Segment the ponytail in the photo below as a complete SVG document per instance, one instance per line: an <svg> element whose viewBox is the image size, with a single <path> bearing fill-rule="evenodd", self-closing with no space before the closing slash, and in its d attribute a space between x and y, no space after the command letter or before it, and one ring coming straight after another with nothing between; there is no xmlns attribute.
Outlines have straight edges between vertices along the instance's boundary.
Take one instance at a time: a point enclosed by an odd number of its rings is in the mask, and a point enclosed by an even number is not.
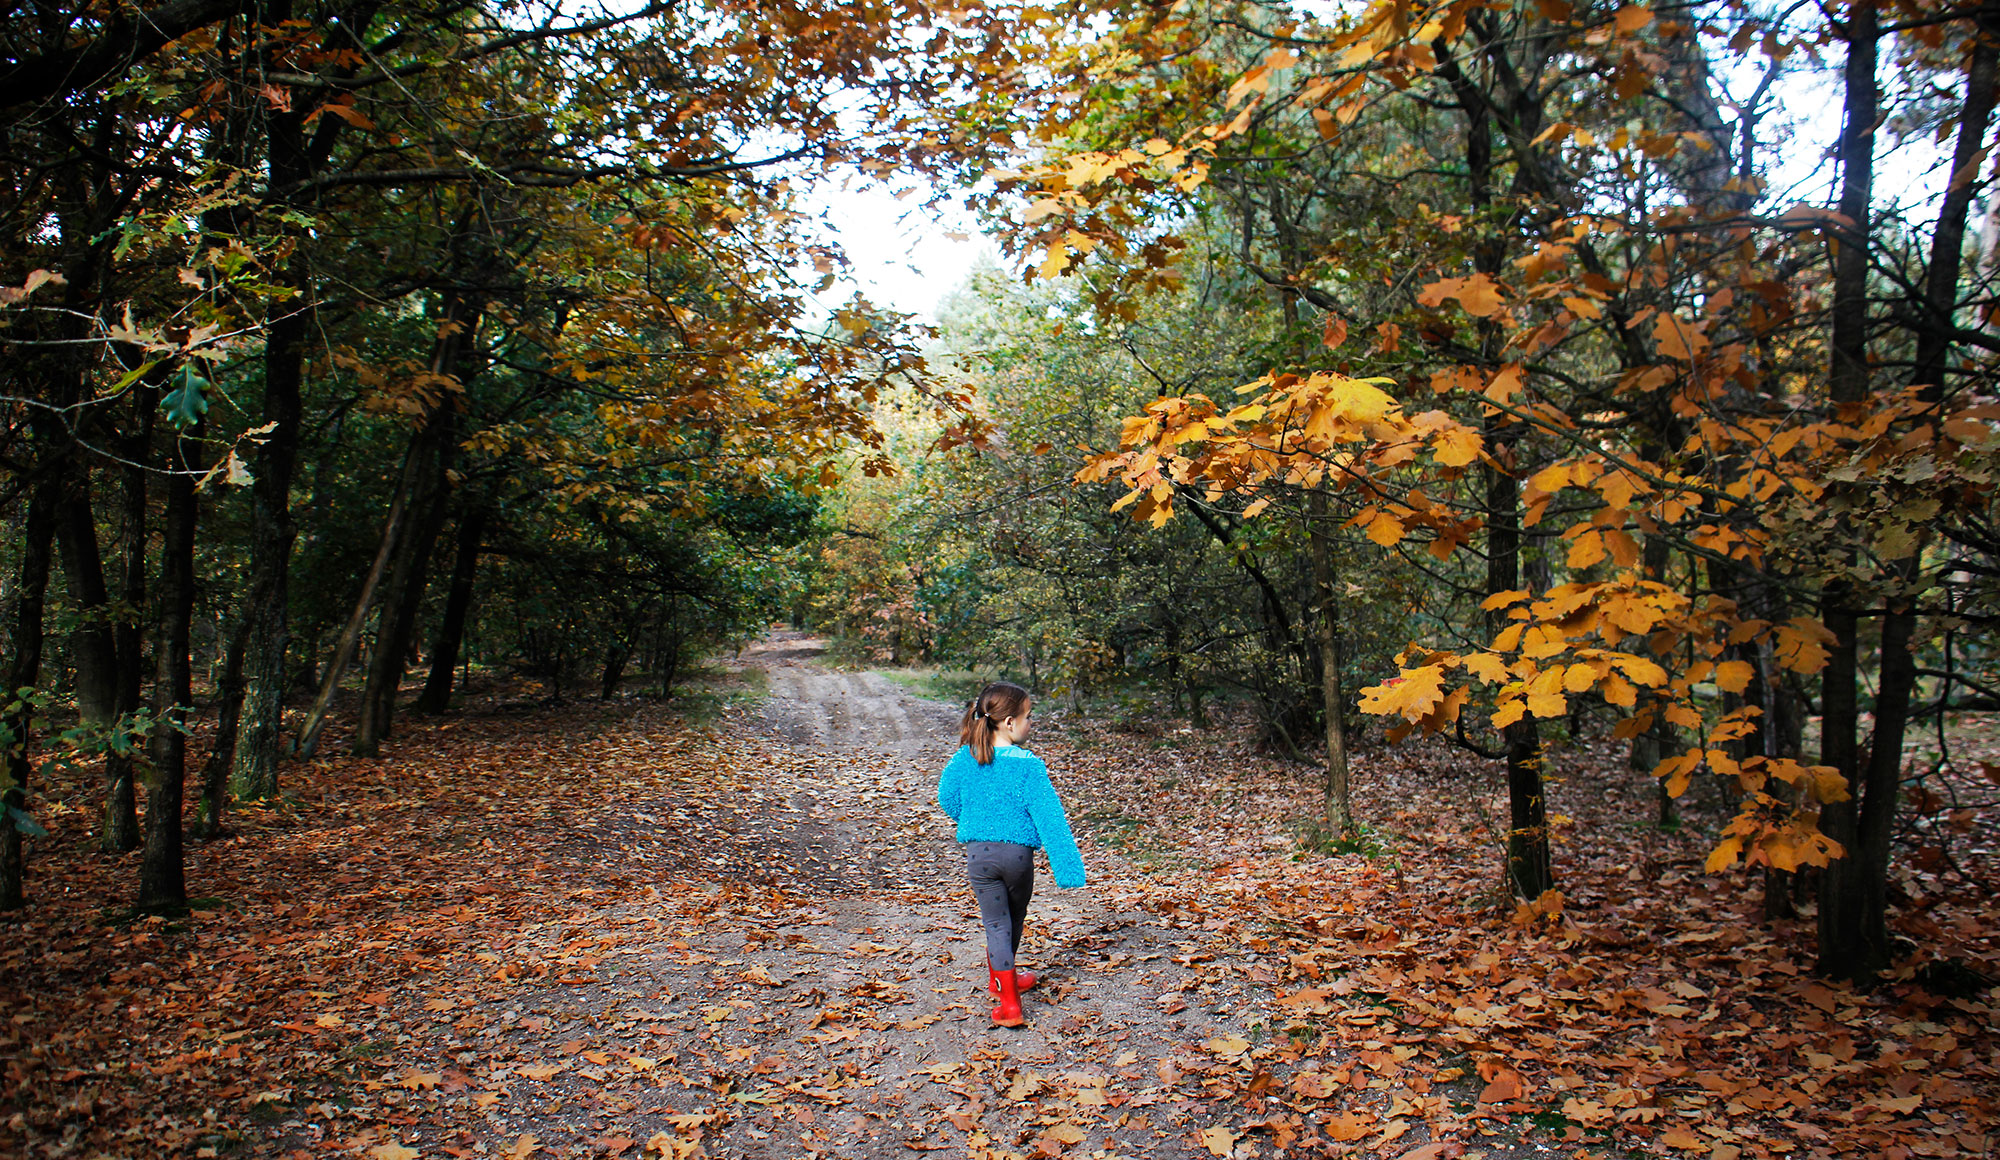
<svg viewBox="0 0 2000 1160"><path fill-rule="evenodd" d="M1020 686L1007 682L995 682L985 687L968 705L961 722L960 742L970 747L977 763L982 766L992 764L994 757L994 740L999 721L1023 714L1029 702L1029 692Z"/></svg>

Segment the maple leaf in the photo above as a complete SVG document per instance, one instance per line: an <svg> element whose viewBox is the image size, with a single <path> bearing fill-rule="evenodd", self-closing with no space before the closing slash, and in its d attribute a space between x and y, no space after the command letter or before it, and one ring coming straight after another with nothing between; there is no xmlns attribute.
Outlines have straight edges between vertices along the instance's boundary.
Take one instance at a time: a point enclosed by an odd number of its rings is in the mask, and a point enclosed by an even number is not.
<svg viewBox="0 0 2000 1160"><path fill-rule="evenodd" d="M1238 1134L1226 1127L1216 1126L1202 1130L1199 1134L1199 1141L1214 1155L1220 1157L1229 1157L1233 1153Z"/></svg>
<svg viewBox="0 0 2000 1160"><path fill-rule="evenodd" d="M1362 712L1378 715L1398 714L1414 722L1429 713L1444 697L1442 683L1445 670L1443 664L1433 664L1406 671L1398 678L1392 678L1381 685L1362 688Z"/></svg>

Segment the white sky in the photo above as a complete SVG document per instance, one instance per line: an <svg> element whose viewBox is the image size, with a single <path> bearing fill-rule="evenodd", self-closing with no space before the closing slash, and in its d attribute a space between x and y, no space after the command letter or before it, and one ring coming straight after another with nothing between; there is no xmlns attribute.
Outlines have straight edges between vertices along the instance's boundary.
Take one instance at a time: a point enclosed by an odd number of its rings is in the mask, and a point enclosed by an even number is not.
<svg viewBox="0 0 2000 1160"><path fill-rule="evenodd" d="M971 214L956 203L934 209L925 207L918 192L900 200L881 187L845 188L828 187L808 197L819 204L852 265L852 278L820 295L822 302L836 303L858 289L879 305L935 321L937 304L965 281L977 257L983 252L997 256L997 246L981 237Z"/></svg>

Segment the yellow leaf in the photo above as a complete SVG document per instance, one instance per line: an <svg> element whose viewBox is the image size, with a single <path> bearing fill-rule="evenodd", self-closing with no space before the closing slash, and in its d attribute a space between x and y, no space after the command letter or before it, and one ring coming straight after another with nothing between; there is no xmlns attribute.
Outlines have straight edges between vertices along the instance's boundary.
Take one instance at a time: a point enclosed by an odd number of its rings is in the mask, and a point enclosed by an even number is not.
<svg viewBox="0 0 2000 1160"><path fill-rule="evenodd" d="M1387 680L1381 685L1362 689L1361 711L1373 715L1399 714L1411 721L1418 720L1431 710L1444 696L1442 684L1445 669L1441 663L1404 671L1401 676Z"/></svg>
<svg viewBox="0 0 2000 1160"><path fill-rule="evenodd" d="M1571 545L1566 562L1568 567L1574 570L1586 569L1605 559L1607 555L1601 534L1594 530L1583 532Z"/></svg>
<svg viewBox="0 0 2000 1160"><path fill-rule="evenodd" d="M1434 435L1433 455L1437 463L1446 467L1466 466L1478 460L1483 444L1483 439L1479 432L1462 425L1455 425Z"/></svg>
<svg viewBox="0 0 2000 1160"><path fill-rule="evenodd" d="M1463 658L1463 667L1468 674L1479 677L1483 681L1490 684L1503 683L1509 676L1505 660L1495 653L1481 652L1471 654Z"/></svg>
<svg viewBox="0 0 2000 1160"><path fill-rule="evenodd" d="M1738 661L1724 661L1717 666L1714 679L1717 686L1721 691L1734 694L1739 694L1745 691L1755 674L1754 666L1748 662Z"/></svg>
<svg viewBox="0 0 2000 1160"><path fill-rule="evenodd" d="M1705 872L1716 873L1735 864L1742 847L1741 838L1731 837L1723 840L1708 857L1705 863Z"/></svg>
<svg viewBox="0 0 2000 1160"><path fill-rule="evenodd" d="M1047 280L1060 276L1071 264L1064 243L1059 241L1050 246L1044 261L1038 269L1038 277Z"/></svg>
<svg viewBox="0 0 2000 1160"><path fill-rule="evenodd" d="M1521 698L1515 697L1498 704L1490 722L1495 729L1503 728L1514 723L1522 718L1526 711L1526 704Z"/></svg>
<svg viewBox="0 0 2000 1160"><path fill-rule="evenodd" d="M1700 322L1688 321L1668 312L1655 315L1653 332L1657 350L1664 357L1684 362L1690 362L1701 356L1709 347L1710 341L1702 331L1706 325L1705 320Z"/></svg>
<svg viewBox="0 0 2000 1160"><path fill-rule="evenodd" d="M1219 1157L1227 1157L1232 1154L1237 1135L1227 1127L1217 1126L1203 1130L1200 1134L1200 1139L1211 1153Z"/></svg>
<svg viewBox="0 0 2000 1160"><path fill-rule="evenodd" d="M1579 663L1568 666L1563 675L1563 688L1565 692L1580 693L1590 689L1599 680L1599 674L1592 664Z"/></svg>
<svg viewBox="0 0 2000 1160"><path fill-rule="evenodd" d="M1526 699L1527 711L1537 717L1547 720L1557 719L1567 715L1567 699L1560 694L1529 694Z"/></svg>
<svg viewBox="0 0 2000 1160"><path fill-rule="evenodd" d="M1370 522L1367 533L1370 540L1384 547L1393 546L1406 536L1406 528L1400 520L1387 513L1380 513Z"/></svg>
<svg viewBox="0 0 2000 1160"><path fill-rule="evenodd" d="M1814 619L1802 616L1791 618L1788 624L1775 628L1777 658L1783 667L1802 673L1812 673L1824 668L1830 656L1829 647L1837 642L1838 638Z"/></svg>

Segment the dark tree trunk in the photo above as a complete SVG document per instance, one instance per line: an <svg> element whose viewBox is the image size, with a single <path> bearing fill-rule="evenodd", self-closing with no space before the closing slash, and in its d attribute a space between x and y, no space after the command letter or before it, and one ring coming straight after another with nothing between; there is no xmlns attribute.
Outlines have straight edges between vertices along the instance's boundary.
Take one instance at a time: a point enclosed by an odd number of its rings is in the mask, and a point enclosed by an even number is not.
<svg viewBox="0 0 2000 1160"><path fill-rule="evenodd" d="M0 911L19 909L25 904L25 831L29 824L26 793L31 770L32 720L37 714L30 704L13 700L17 690L35 688L39 682L44 639L44 610L52 563L52 542L56 534L61 478L53 473L32 487L20 531L21 557L11 602L9 655L6 667L7 686L0 696L0 739L6 748L0 755Z"/></svg>
<svg viewBox="0 0 2000 1160"><path fill-rule="evenodd" d="M377 551L321 681L318 694L299 735L297 749L301 759L311 759L333 700L356 651L374 596L399 538L407 502L411 466L407 463L392 501Z"/></svg>
<svg viewBox="0 0 2000 1160"><path fill-rule="evenodd" d="M75 686L80 722L101 727L117 716L117 657L111 622L111 606L97 534L87 464L74 461L58 514L57 539L68 589L81 623L71 634L70 649L76 672Z"/></svg>
<svg viewBox="0 0 2000 1160"><path fill-rule="evenodd" d="M140 870L137 908L146 911L174 910L185 904L182 812L186 747L186 727L192 696L191 624L194 604L194 548L197 512L194 466L186 460L187 443L181 443L182 453L167 457L175 472L168 477L155 622L153 710L156 723L151 740L146 785L145 839Z"/></svg>
<svg viewBox="0 0 2000 1160"><path fill-rule="evenodd" d="M1327 501L1323 491L1315 490L1311 496L1311 542L1314 576L1320 602L1319 633L1322 679L1322 705L1325 718L1326 772L1323 794L1324 821L1331 835L1349 836L1354 828L1349 786L1349 759L1345 723L1345 699L1341 675L1340 605Z"/></svg>
<svg viewBox="0 0 2000 1160"><path fill-rule="evenodd" d="M398 541L381 610L352 750L356 756L378 757L381 744L391 733L398 694L426 589L431 554L446 517L449 498L449 449L455 442L454 413L447 404L435 412L413 451L422 471L416 492L412 497L406 532Z"/></svg>
<svg viewBox="0 0 2000 1160"><path fill-rule="evenodd" d="M272 797L278 790L278 766L282 753L282 702L286 685L289 567L297 530L290 511L290 491L295 468L301 411L301 389L309 316L294 303L288 303L269 325L264 355L264 420L272 425L253 467L250 584L244 607L245 639L241 723L232 758L235 793L243 799ZM274 130L274 183L279 170Z"/></svg>
<svg viewBox="0 0 2000 1160"><path fill-rule="evenodd" d="M1554 887L1543 776L1543 748L1538 725L1533 716L1524 716L1503 728L1511 824L1506 839L1506 866L1509 885L1518 897L1532 901ZM1487 590L1490 595L1519 588L1519 546L1518 482L1506 467L1504 456L1500 467L1487 467ZM1491 626L1496 635L1500 625Z"/></svg>
<svg viewBox="0 0 2000 1160"><path fill-rule="evenodd" d="M136 430L126 457L131 462L122 473L121 549L123 556L122 600L126 610L114 627L117 680L117 709L121 718L137 713L143 703L144 631L139 611L147 605L148 473L141 464L151 461L152 430L157 404L152 389L135 390ZM135 783L136 754L129 750L108 754L106 762L107 803L100 845L105 852L123 852L138 848L142 841L137 814Z"/></svg>
<svg viewBox="0 0 2000 1160"><path fill-rule="evenodd" d="M465 632L473 602L474 588L480 545L491 510L484 503L473 506L462 515L458 533L456 552L450 587L437 640L434 646L430 670L423 690L413 706L419 712L442 713L449 707L454 685L454 670L464 642Z"/></svg>
<svg viewBox="0 0 2000 1160"><path fill-rule="evenodd" d="M1821 877L1818 923L1820 974L1865 980L1886 963L1887 931L1871 925L1880 921L1881 905L1870 901L1887 887L1882 879L1870 880L1868 862L1861 854L1860 812L1863 793L1858 748L1859 615L1851 583L1839 577L1824 586L1821 599L1823 623L1836 639L1822 677L1822 763L1838 770L1851 790L1847 801L1825 804L1820 817L1821 830L1844 850ZM1839 212L1853 224L1842 229L1834 264L1831 315L1829 392L1836 407L1852 407L1865 402L1869 392L1867 293L1874 136L1877 120L1877 13L1871 0L1849 8L1845 73L1845 121L1839 147L1842 182Z"/></svg>
<svg viewBox="0 0 2000 1160"><path fill-rule="evenodd" d="M452 483L450 475L457 445L459 400L449 393L438 401L413 443L411 456L416 475L410 496L408 533L398 541L352 748L354 755L375 757L392 729L396 702L427 585L431 552L448 514ZM431 363L432 373L455 380L480 320L478 310L455 293L445 300Z"/></svg>
<svg viewBox="0 0 2000 1160"><path fill-rule="evenodd" d="M217 724L212 747L201 771L201 803L196 835L205 841L222 836L224 816L229 798L229 776L239 728L241 710L244 698L243 653L249 626L247 620L229 635L222 674L217 691Z"/></svg>

